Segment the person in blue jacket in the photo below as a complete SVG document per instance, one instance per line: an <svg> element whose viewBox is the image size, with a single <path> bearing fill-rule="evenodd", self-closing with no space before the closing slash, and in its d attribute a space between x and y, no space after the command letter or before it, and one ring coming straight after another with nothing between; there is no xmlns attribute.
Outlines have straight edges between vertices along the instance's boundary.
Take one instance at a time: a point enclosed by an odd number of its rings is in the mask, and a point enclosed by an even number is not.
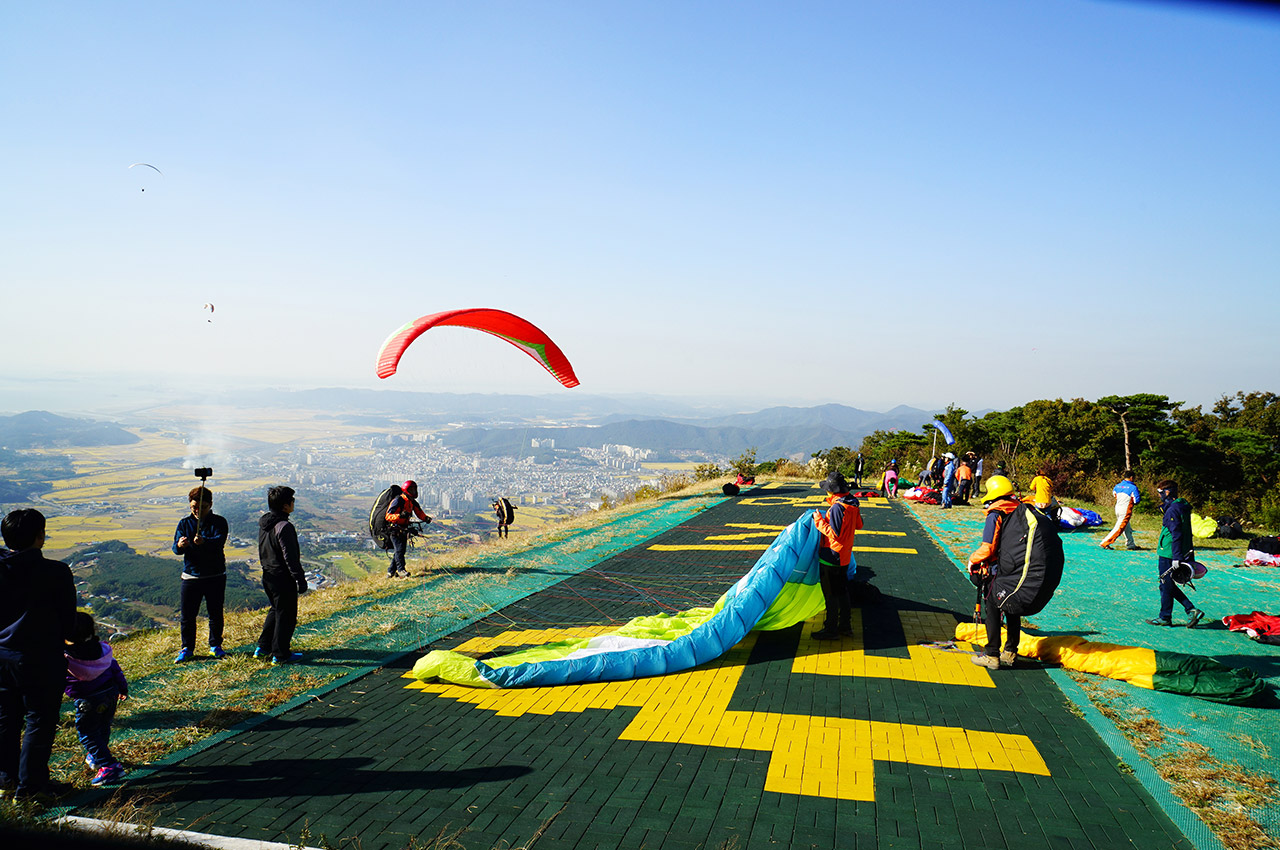
<svg viewBox="0 0 1280 850"><path fill-rule="evenodd" d="M201 603L205 602L209 623L209 643L211 654L217 659L226 655L222 647L226 580L225 545L228 535L228 524L224 517L212 513L213 495L204 485L193 488L188 495L190 514L179 521L174 534L173 553L183 556L183 565L180 601L180 636L182 645L174 663L181 663L195 659L196 623Z"/></svg>
<svg viewBox="0 0 1280 850"><path fill-rule="evenodd" d="M1178 497L1178 484L1171 480L1164 480L1157 484L1156 491L1163 508L1162 528L1157 548L1158 568L1161 607L1158 617L1147 621L1150 625L1163 626L1172 626L1172 607L1175 600L1183 606L1188 617L1187 628L1194 628L1204 616L1204 612L1196 608L1176 584L1174 577L1175 571L1192 558L1191 508L1187 501Z"/></svg>
<svg viewBox="0 0 1280 850"><path fill-rule="evenodd" d="M1112 530L1100 543L1101 548L1110 549L1123 532L1127 542L1126 548L1130 550L1138 550L1130 523L1134 509L1140 501L1140 492L1134 481L1134 472L1126 469L1122 475L1122 480L1114 487L1116 523Z"/></svg>
<svg viewBox="0 0 1280 850"><path fill-rule="evenodd" d="M941 507L945 509L951 508L953 503L953 495L956 489L956 458L953 453L947 452L942 456L947 460L941 477L942 481Z"/></svg>

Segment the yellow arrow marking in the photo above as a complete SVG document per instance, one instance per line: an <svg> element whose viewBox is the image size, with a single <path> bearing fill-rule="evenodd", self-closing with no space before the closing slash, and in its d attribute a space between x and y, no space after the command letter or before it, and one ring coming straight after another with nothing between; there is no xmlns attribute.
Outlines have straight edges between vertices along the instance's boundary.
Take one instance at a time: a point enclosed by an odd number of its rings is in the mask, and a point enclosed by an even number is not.
<svg viewBox="0 0 1280 850"><path fill-rule="evenodd" d="M1047 765L1027 736L944 727L771 712L728 711L728 706L757 637L752 633L717 661L691 671L647 679L537 688L488 690L414 681L406 687L431 693L504 716L543 715L627 706L640 709L618 738L624 740L673 743L764 751L771 753L764 788L770 792L873 801L875 761L899 762L940 768L1002 770L1049 776ZM988 672L967 663L967 656L926 650L937 658L880 659L897 662L892 677L950 683L949 676L936 672L947 667L963 664L986 682L972 679L954 683L992 686ZM488 651L496 647L599 634L604 627L512 632L492 638L473 639L459 647L459 651ZM905 632L940 639L949 639L955 620L947 616L932 622L928 615L907 613ZM862 651L840 647L835 654ZM804 648L817 643L803 640Z"/></svg>

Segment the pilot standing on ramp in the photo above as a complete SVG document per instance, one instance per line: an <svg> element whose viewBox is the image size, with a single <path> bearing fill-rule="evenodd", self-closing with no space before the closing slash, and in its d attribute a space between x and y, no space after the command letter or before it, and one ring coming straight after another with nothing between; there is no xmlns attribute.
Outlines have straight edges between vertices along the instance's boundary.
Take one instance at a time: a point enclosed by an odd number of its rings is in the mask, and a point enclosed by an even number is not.
<svg viewBox="0 0 1280 850"><path fill-rule="evenodd" d="M815 525L823 536L818 552L821 587L826 605L824 628L812 634L814 638L820 640L836 639L842 635L852 635L848 574L855 534L863 525L858 500L850 495L848 482L840 472L834 470L821 485L828 494L827 501L830 506L826 512L815 510L813 516Z"/></svg>

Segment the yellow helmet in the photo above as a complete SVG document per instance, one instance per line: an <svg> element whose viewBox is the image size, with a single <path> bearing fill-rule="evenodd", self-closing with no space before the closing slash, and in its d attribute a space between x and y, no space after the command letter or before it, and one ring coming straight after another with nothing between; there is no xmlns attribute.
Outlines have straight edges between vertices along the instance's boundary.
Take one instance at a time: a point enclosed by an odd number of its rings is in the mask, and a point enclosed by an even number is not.
<svg viewBox="0 0 1280 850"><path fill-rule="evenodd" d="M995 475L988 479L986 483L985 493L981 499L985 502L989 502L1004 497L1013 495L1014 491L1013 485L1010 479L1001 475Z"/></svg>

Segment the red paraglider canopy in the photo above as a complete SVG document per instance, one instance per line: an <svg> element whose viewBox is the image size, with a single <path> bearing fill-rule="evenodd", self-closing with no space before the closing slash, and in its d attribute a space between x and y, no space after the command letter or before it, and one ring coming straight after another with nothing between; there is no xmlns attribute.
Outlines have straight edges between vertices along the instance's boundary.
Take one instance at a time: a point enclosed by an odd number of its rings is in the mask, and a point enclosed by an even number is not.
<svg viewBox="0 0 1280 850"><path fill-rule="evenodd" d="M472 308L447 311L421 317L404 325L389 336L380 349L377 362L377 376L384 379L395 373L401 357L410 344L426 331L436 326L456 326L480 330L503 339L520 348L536 360L562 384L570 388L579 384L571 364L558 346L541 330L523 318L501 310L482 308Z"/></svg>

